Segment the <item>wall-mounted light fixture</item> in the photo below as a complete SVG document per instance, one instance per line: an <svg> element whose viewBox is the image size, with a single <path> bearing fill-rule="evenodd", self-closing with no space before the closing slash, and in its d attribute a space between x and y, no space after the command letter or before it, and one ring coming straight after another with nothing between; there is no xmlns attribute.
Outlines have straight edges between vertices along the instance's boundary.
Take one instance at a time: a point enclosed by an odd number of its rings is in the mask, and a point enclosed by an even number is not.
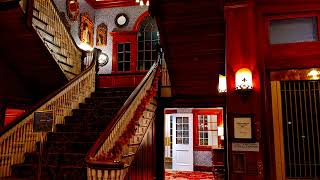
<svg viewBox="0 0 320 180"><path fill-rule="evenodd" d="M100 67L102 67L106 65L109 61L109 56L108 58L107 54L101 53L98 59L98 63Z"/></svg>
<svg viewBox="0 0 320 180"><path fill-rule="evenodd" d="M239 69L236 73L236 79L235 77L236 90L252 90L253 88L252 73L249 69L245 68L241 68L243 69Z"/></svg>
<svg viewBox="0 0 320 180"><path fill-rule="evenodd" d="M320 71L318 71L314 69L312 70L308 73L308 78L309 76L311 80L319 80L320 79L319 74L320 76Z"/></svg>
<svg viewBox="0 0 320 180"><path fill-rule="evenodd" d="M219 74L219 78L218 91L220 93L226 93L227 91L227 89L226 76Z"/></svg>
<svg viewBox="0 0 320 180"><path fill-rule="evenodd" d="M222 137L221 138L222 141L224 138L224 130L223 126L219 126L218 129L218 136Z"/></svg>

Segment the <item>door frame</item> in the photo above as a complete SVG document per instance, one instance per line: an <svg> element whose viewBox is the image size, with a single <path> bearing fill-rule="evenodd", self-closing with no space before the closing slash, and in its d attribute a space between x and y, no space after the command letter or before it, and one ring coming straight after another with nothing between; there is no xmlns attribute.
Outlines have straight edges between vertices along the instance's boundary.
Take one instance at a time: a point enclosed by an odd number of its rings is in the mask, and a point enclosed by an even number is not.
<svg viewBox="0 0 320 180"><path fill-rule="evenodd" d="M281 97L281 90L280 81L271 81L271 88L272 108L273 126L274 144L274 148L276 175L276 179L279 180L285 180L287 179L285 173L286 172L285 167L284 145L283 128L282 110Z"/></svg>

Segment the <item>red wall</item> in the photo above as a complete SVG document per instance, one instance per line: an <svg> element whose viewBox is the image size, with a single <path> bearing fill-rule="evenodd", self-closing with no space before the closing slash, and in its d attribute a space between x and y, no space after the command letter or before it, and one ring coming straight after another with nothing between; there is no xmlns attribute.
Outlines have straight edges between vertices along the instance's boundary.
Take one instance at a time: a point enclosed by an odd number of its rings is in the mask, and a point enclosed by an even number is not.
<svg viewBox="0 0 320 180"><path fill-rule="evenodd" d="M106 88L125 87L136 87L144 77L146 74L146 72L137 72L135 73L127 73L109 74L101 75L97 76L97 87L102 88Z"/></svg>
<svg viewBox="0 0 320 180"><path fill-rule="evenodd" d="M320 42L293 43L289 44L273 45L269 45L268 31L269 19L302 17L307 16L320 16L320 3L313 0L256 0L257 4L249 0L249 2L226 4L225 8L226 30L226 64L228 93L227 94L227 121L229 129L228 133L229 143L229 169L230 179L243 179L247 180L254 179L276 179L275 174L275 162L273 140L273 131L270 84L270 72L276 70L284 70L298 68L303 68L320 67ZM254 139L247 141L234 139L233 134L233 117L240 115L252 115L253 119L253 131ZM252 71L253 77L253 93L247 96L241 95L235 92L235 72L240 68L248 68ZM239 165L234 162L233 156L240 153L232 151L232 142L259 142L260 147L259 152L241 152L240 154L244 157L245 171L242 173L233 172L233 168Z"/></svg>
<svg viewBox="0 0 320 180"><path fill-rule="evenodd" d="M226 55L227 95L227 115L229 147L229 171L230 179L245 180L251 180L264 179L264 144L261 138L261 133L262 111L263 107L261 99L261 88L260 79L261 69L260 71L261 62L257 60L256 54L255 21L255 11L254 13L255 4L246 2L245 3L233 4L225 7L226 28ZM233 119L234 117L239 115L252 116L253 136L252 140L239 140L234 138ZM235 72L241 68L247 68L252 71L253 81L253 92L247 96L242 95L235 91ZM240 163L240 164L233 162L235 157L238 156L239 152L235 151L232 151L232 143L238 143L259 142L259 152L241 152L240 156L244 159L244 163ZM236 170L239 166L245 170L242 172L236 172Z"/></svg>

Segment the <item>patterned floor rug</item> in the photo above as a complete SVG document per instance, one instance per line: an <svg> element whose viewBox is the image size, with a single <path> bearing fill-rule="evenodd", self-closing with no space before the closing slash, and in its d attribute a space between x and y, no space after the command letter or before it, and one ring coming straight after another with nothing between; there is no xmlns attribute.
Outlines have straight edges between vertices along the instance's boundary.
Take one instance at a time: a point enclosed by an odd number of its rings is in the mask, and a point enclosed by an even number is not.
<svg viewBox="0 0 320 180"><path fill-rule="evenodd" d="M173 171L170 171L166 170L165 173L165 180L213 180L213 173L207 172L201 172L197 171L193 172Z"/></svg>

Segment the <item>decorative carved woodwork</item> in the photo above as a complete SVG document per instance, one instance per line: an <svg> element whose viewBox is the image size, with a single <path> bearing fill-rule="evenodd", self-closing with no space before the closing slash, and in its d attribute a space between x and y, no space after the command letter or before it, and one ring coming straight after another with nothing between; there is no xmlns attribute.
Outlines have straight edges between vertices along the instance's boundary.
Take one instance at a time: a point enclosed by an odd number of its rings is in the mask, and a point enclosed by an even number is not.
<svg viewBox="0 0 320 180"><path fill-rule="evenodd" d="M92 7L96 9L107 8L121 7L130 6L134 6L139 5L133 0L86 0L86 2L92 6Z"/></svg>
<svg viewBox="0 0 320 180"><path fill-rule="evenodd" d="M77 0L67 0L66 3L68 17L69 17L71 21L76 21L79 15L79 4Z"/></svg>
<svg viewBox="0 0 320 180"><path fill-rule="evenodd" d="M96 42L96 46L106 46L107 44L107 27L104 23L100 23L102 24L98 25L97 29Z"/></svg>
<svg viewBox="0 0 320 180"><path fill-rule="evenodd" d="M90 45L92 48L93 46L93 42L94 26L92 19L90 18L88 13L82 13L81 15L81 19L79 29L80 27L79 31L80 41L83 43Z"/></svg>

